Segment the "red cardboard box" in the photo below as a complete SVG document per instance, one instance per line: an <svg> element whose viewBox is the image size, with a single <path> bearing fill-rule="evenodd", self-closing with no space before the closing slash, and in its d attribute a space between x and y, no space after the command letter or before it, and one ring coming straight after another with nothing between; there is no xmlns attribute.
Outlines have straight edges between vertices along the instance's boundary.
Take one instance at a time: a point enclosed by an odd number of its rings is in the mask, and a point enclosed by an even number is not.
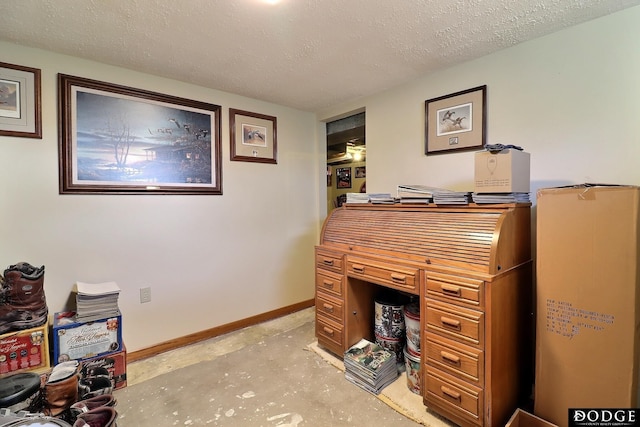
<svg viewBox="0 0 640 427"><path fill-rule="evenodd" d="M126 348L123 351L108 355L84 360L81 363L80 377L84 378L92 375L92 370L97 367L106 368L109 372L114 389L119 389L127 386L126 372Z"/></svg>
<svg viewBox="0 0 640 427"><path fill-rule="evenodd" d="M49 368L50 364L48 338L48 323L44 325L29 329L7 333L0 336L0 377L7 374L12 374L17 372L45 370Z"/></svg>

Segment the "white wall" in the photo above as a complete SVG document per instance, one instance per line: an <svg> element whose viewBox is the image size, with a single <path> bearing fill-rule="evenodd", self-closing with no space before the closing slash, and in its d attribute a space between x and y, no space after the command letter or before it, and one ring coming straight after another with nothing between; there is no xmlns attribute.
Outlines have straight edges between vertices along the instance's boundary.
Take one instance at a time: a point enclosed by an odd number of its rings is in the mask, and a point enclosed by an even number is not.
<svg viewBox="0 0 640 427"><path fill-rule="evenodd" d="M324 148L317 145L315 117L311 114L230 94L74 58L0 42L1 61L42 69L43 140L0 136L0 273L9 265L22 261L45 266L45 289L50 312L60 311L66 307L74 282L116 281L122 289L120 304L123 315L123 336L129 352L162 342L310 299L314 296L313 249L326 208L319 198L319 188L325 189ZM140 195L58 195L57 73L63 73L222 105L222 196ZM229 107L277 116L278 165L230 161L228 115ZM152 302L139 304L139 287L152 287Z"/></svg>
<svg viewBox="0 0 640 427"><path fill-rule="evenodd" d="M459 190L473 191L473 152L425 156L424 151L425 100L486 84L487 88L487 142L520 145L531 154L531 188L533 202L537 188L588 182L640 185L640 133L638 127L640 111L640 6L573 27L422 78L409 84L359 101L333 107L319 114L319 119L324 120L358 108L366 108L367 174L367 192L395 192L397 184L422 184Z"/></svg>

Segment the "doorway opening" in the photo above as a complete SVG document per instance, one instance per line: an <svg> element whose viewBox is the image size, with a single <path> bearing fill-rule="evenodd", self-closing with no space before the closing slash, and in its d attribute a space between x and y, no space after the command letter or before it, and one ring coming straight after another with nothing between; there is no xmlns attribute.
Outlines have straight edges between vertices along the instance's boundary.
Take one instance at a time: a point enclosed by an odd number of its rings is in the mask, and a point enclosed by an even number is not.
<svg viewBox="0 0 640 427"><path fill-rule="evenodd" d="M365 113L363 112L337 120L326 123L327 145L327 213L340 206L345 202L347 193L366 193L366 152L365 129Z"/></svg>

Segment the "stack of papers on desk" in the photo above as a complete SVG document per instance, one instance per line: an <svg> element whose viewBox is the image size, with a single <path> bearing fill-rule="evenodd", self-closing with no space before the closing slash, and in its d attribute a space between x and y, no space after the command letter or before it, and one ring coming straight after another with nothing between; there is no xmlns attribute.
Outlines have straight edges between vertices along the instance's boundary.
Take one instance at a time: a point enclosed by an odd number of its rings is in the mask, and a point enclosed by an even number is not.
<svg viewBox="0 0 640 427"><path fill-rule="evenodd" d="M365 390L377 395L385 387L394 381L398 375L398 371L396 365L396 356L392 353L378 344L363 339L347 350L344 355L345 378L349 381L357 385Z"/></svg>
<svg viewBox="0 0 640 427"><path fill-rule="evenodd" d="M428 204L433 202L434 193L438 188L421 185L397 185L397 196L401 203L417 203Z"/></svg>
<svg viewBox="0 0 640 427"><path fill-rule="evenodd" d="M447 190L439 190L434 193L434 202L437 204L460 204L467 205L471 200L472 192L459 192Z"/></svg>
<svg viewBox="0 0 640 427"><path fill-rule="evenodd" d="M395 203L395 199L388 193L372 193L368 195L371 202L371 203L378 204L393 204Z"/></svg>
<svg viewBox="0 0 640 427"><path fill-rule="evenodd" d="M108 317L120 315L118 301L120 290L119 286L114 282L108 282L95 284L91 284L82 282L77 282L75 287L76 295L76 320L79 322L86 322L103 319Z"/></svg>
<svg viewBox="0 0 640 427"><path fill-rule="evenodd" d="M474 202L478 204L489 204L512 203L530 203L530 198L529 193L473 193L472 196Z"/></svg>
<svg viewBox="0 0 640 427"><path fill-rule="evenodd" d="M369 195L366 193L346 193L346 203L369 203Z"/></svg>

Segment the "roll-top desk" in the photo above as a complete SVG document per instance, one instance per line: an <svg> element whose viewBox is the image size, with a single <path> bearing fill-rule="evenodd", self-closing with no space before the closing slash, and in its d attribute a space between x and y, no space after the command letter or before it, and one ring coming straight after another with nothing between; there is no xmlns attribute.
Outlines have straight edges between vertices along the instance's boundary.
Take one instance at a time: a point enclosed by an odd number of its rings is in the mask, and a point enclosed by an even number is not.
<svg viewBox="0 0 640 427"><path fill-rule="evenodd" d="M325 221L316 251L316 334L319 345L341 357L345 350L363 338L373 341L374 298L380 290L394 289L420 298L421 317L421 391L425 407L463 426L503 426L530 390L532 374L532 357L530 204L443 206L348 204L332 211Z"/></svg>

